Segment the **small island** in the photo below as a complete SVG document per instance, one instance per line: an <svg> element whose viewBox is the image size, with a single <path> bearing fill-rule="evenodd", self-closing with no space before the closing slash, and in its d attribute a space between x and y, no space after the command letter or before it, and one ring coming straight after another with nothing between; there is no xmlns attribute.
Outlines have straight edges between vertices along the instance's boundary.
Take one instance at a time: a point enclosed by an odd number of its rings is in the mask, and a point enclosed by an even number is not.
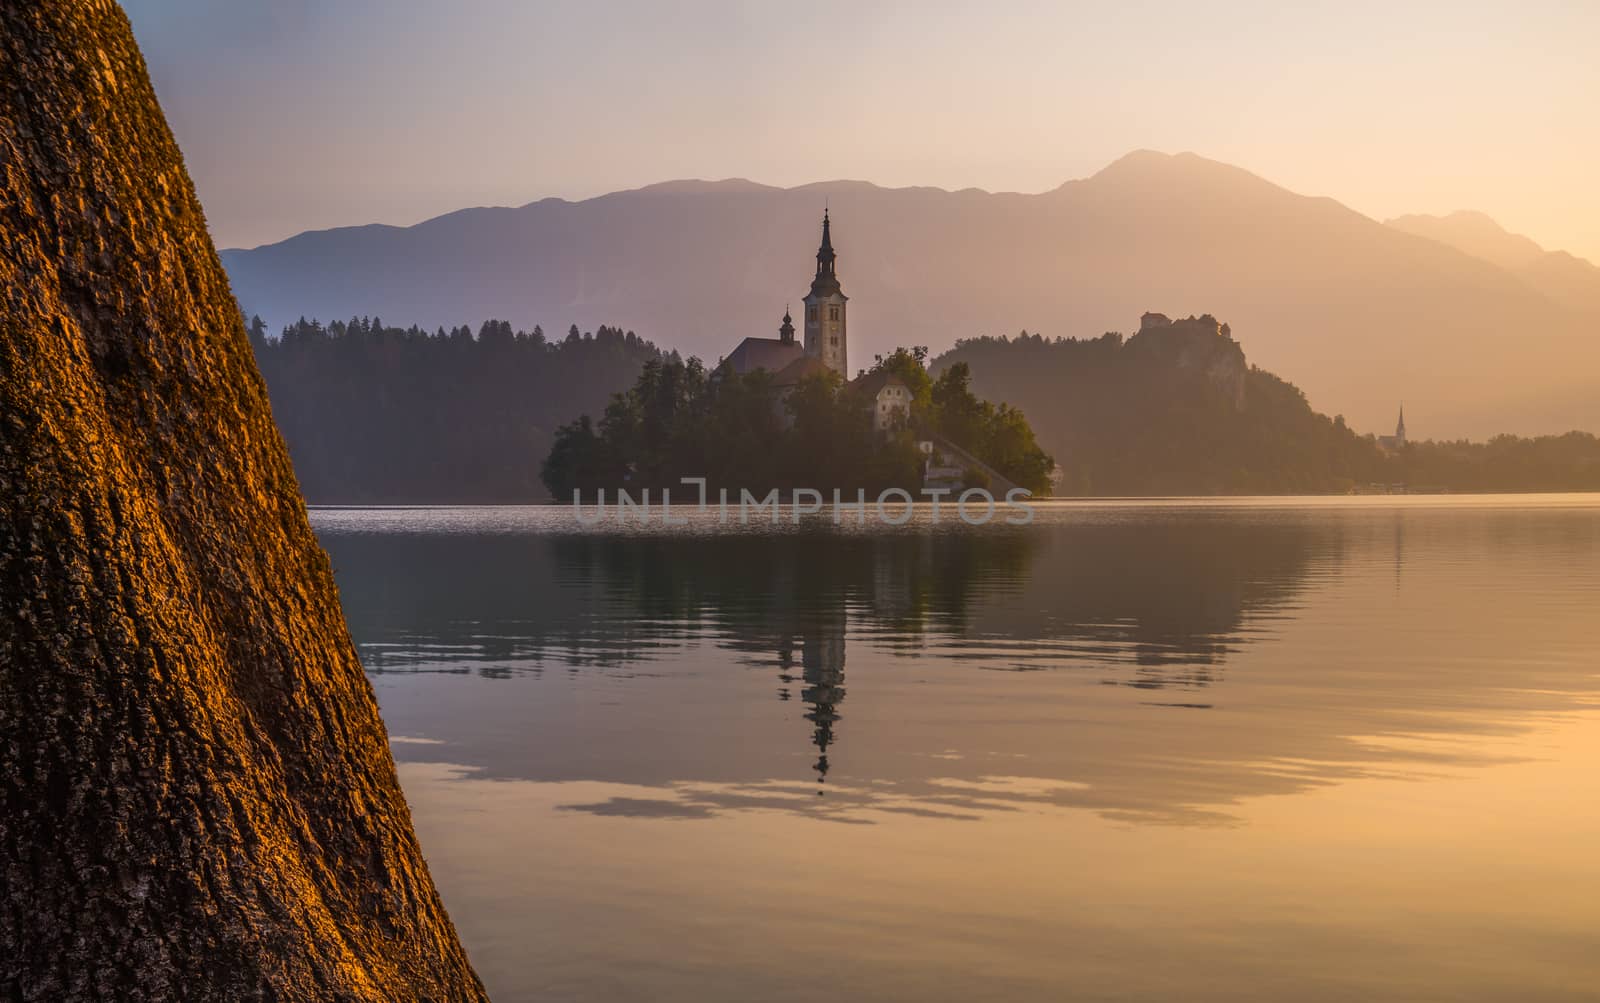
<svg viewBox="0 0 1600 1003"><path fill-rule="evenodd" d="M840 287L829 216L825 210L815 275L804 299L804 341L797 340L793 320L786 308L777 338L746 338L712 370L699 360L651 359L631 388L613 396L598 422L587 414L558 429L541 471L545 486L557 500L612 489L669 489L685 478L704 478L711 489L904 490L914 495L924 488L983 488L1000 494L1019 488L1037 496L1049 494L1055 463L1040 447L1022 411L974 396L969 366L958 362L931 377L925 347L898 348L848 380L847 298Z"/></svg>

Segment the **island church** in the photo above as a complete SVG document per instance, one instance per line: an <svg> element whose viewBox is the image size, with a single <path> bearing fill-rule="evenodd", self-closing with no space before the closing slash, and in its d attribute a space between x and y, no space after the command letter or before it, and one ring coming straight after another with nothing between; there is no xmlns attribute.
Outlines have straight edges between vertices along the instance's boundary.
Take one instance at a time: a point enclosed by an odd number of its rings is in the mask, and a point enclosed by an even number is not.
<svg viewBox="0 0 1600 1003"><path fill-rule="evenodd" d="M848 381L847 298L842 292L838 277L829 216L825 209L814 277L804 300L804 343L797 342L793 319L786 308L777 338L746 337L724 360L733 372L744 375L761 369L773 374L772 385L777 395L776 405L782 410L782 401L803 379L829 369ZM851 388L863 390L871 402L874 426L881 431L889 428L897 417L909 413L910 392L902 380L890 373L865 374L850 383Z"/></svg>

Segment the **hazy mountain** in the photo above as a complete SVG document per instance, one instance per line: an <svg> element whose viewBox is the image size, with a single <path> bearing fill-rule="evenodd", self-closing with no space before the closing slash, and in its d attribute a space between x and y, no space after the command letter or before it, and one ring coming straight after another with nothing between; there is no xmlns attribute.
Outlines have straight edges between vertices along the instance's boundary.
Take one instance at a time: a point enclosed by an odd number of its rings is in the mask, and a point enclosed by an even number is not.
<svg viewBox="0 0 1600 1003"><path fill-rule="evenodd" d="M1581 312L1600 313L1600 267L1564 251L1547 251L1528 237L1508 232L1489 216L1475 211L1458 211L1447 216L1405 215L1388 221L1388 225L1407 232L1435 240L1508 270L1551 298Z"/></svg>
<svg viewBox="0 0 1600 1003"><path fill-rule="evenodd" d="M786 303L797 303L809 285L824 199L832 208L841 282L851 299L851 353L856 368L896 344L926 344L939 352L961 337L1028 331L1090 337L1107 330L1134 331L1145 310L1226 317L1253 361L1300 384L1320 411L1345 414L1358 429L1388 431L1403 399L1413 437L1600 428L1600 339L1589 311L1547 294L1521 273L1365 217L1329 199L1299 196L1242 170L1196 156L1140 151L1089 177L1036 195L878 187L846 180L779 190L745 181L675 182L576 202L548 199L518 208L470 208L410 227L370 226L306 233L274 245L223 253L240 301L276 326L301 316L381 315L388 323L457 324L490 315L553 332L605 323L633 329L663 345L716 360L745 335L774 335Z"/></svg>

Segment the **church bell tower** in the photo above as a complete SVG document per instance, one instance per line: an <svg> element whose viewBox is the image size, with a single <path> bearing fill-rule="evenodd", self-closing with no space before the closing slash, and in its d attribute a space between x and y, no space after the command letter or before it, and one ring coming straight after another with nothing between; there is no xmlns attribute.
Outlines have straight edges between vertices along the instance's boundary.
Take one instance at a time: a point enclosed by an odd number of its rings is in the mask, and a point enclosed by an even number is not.
<svg viewBox="0 0 1600 1003"><path fill-rule="evenodd" d="M847 340L846 313L847 297L842 293L836 272L836 256L832 245L829 215L825 209L821 243L817 255L817 269L809 292L804 299L804 351L806 355L815 356L831 369L849 379Z"/></svg>

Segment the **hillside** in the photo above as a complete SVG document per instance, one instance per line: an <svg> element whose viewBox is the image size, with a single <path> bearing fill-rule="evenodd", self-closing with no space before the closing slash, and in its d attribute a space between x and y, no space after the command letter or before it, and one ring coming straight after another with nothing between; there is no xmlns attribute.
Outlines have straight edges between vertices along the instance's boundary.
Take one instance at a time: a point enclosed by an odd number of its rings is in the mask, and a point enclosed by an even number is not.
<svg viewBox="0 0 1600 1003"><path fill-rule="evenodd" d="M1021 410L1037 430L1041 446L1055 457L1062 475L1058 493L1066 495L1111 495L1336 493L1390 478L1385 456L1371 439L1357 435L1343 421L1315 413L1297 388L1250 364L1228 327L1209 316L1172 321L1159 314L1145 314L1138 332L1129 338L1113 333L1097 339L987 338L965 341L933 362L934 372L965 362L973 372L973 392L1006 400Z"/></svg>
<svg viewBox="0 0 1600 1003"><path fill-rule="evenodd" d="M1094 339L1047 339L1034 335L966 340L932 362L931 371L940 373L961 362L970 368L974 393L1010 402L1038 431L1039 444L1060 464L1059 494L1072 496L1329 493L1377 490L1493 492L1600 490L1600 438L1581 432L1526 438L1502 435L1485 442L1410 440L1398 449L1353 431L1342 417L1319 414L1296 386L1249 362L1229 327L1208 315L1173 321L1160 314L1145 314L1131 338L1114 332Z"/></svg>
<svg viewBox="0 0 1600 1003"><path fill-rule="evenodd" d="M1600 428L1600 341L1588 316L1501 266L1368 218L1328 199L1297 195L1237 168L1188 154L1144 153L1130 154L1089 178L1034 195L880 187L841 181L781 190L744 181L672 183L575 202L548 199L517 208L471 208L409 227L369 226L307 233L258 249L223 252L235 291L247 311L263 314L273 329L304 315L325 319L377 313L432 327L498 315L523 328L614 325L650 332L658 344L715 361L745 335L771 335L787 303L798 301L810 275L822 202L832 205L843 286L851 298L851 364L858 369L897 344L925 344L940 352L960 338L1033 330L1055 335L1114 329L1156 302L1178 313L1213 311L1247 334L1253 359L1267 369L1292 374L1313 400L1365 431L1386 430L1401 399L1427 434L1447 436Z"/></svg>
<svg viewBox="0 0 1600 1003"><path fill-rule="evenodd" d="M540 500L539 463L549 453L556 429L581 413L600 413L612 396L632 383L646 363L663 357L656 347L632 334L608 328L547 340L541 330L517 331L499 320L432 333L384 326L381 320L355 318L326 325L296 322L274 339L252 330L256 359L271 396L273 413L289 449L304 496L313 504L418 503L506 503Z"/></svg>
<svg viewBox="0 0 1600 1003"><path fill-rule="evenodd" d="M761 387L736 380L711 393L704 367L614 327L552 339L496 321L430 332L356 317L326 325L297 322L272 339L255 323L250 336L303 491L313 504L519 503L545 500L549 475L564 469L592 490L623 469L634 484L674 484L689 471L723 485L751 487L836 483L892 481L900 475L826 434L815 441L786 434ZM1069 495L1156 494L1333 493L1380 484L1463 491L1600 490L1600 440L1581 432L1535 438L1497 437L1488 442L1415 441L1397 453L1314 409L1299 388L1249 363L1229 327L1208 316L1175 321L1149 313L1131 338L1115 333L1085 340L1031 336L966 339L923 370L917 353L897 350L880 363L915 387L912 422L985 451L1000 468L1028 467L1027 482L1043 489L1045 467L1031 466L1035 441L1060 462L1064 476L1055 491ZM845 419L825 408L808 414L826 429ZM580 484L559 474L558 498Z"/></svg>

